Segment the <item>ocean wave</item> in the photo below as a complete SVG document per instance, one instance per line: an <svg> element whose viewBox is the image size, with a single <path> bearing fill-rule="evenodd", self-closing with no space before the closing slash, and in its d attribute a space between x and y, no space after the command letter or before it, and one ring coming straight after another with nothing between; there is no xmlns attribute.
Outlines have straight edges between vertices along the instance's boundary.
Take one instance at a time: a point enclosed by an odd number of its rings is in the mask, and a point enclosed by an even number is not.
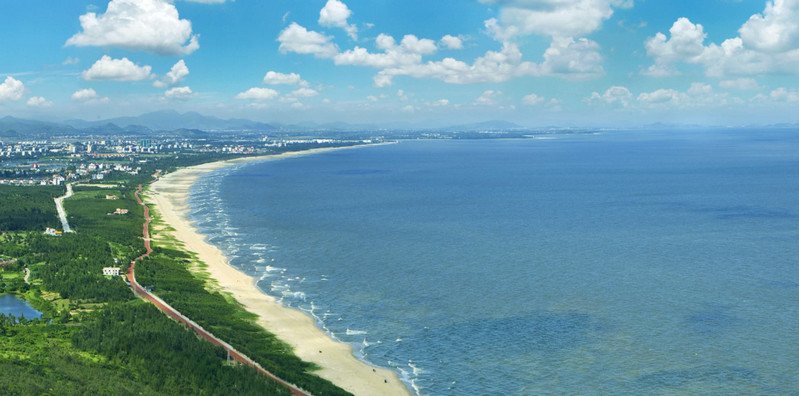
<svg viewBox="0 0 799 396"><path fill-rule="evenodd" d="M365 335L369 333L367 331L357 330L350 330L348 327L346 330L346 334L349 335Z"/></svg>
<svg viewBox="0 0 799 396"><path fill-rule="evenodd" d="M306 297L306 293L299 291L291 291L290 289L286 289L281 292L284 298L285 297L289 297L305 301Z"/></svg>

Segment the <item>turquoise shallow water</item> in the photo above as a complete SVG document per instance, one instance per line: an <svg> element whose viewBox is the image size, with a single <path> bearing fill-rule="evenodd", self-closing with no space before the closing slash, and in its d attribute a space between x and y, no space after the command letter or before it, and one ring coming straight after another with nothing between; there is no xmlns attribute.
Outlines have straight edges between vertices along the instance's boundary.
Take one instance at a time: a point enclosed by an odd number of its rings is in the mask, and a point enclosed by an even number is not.
<svg viewBox="0 0 799 396"><path fill-rule="evenodd" d="M751 131L746 132L617 133L527 140L454 141L412 141L239 166L219 171L193 187L190 203L199 227L232 258L232 264L260 278L259 286L288 305L307 311L334 337L353 344L361 357L377 365L395 368L413 391L423 395L504 394L799 394L799 311L799 133Z"/></svg>

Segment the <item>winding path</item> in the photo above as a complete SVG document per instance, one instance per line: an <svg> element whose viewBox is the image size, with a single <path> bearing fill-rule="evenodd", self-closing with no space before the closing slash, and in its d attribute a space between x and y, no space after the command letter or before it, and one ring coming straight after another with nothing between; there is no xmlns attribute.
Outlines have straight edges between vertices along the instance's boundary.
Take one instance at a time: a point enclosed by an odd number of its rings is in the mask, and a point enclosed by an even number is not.
<svg viewBox="0 0 799 396"><path fill-rule="evenodd" d="M66 193L64 196L58 197L54 199L59 217L62 224L62 228L64 233L70 233L75 232L71 230L66 217L66 213L63 206L63 201L73 195L72 183L66 185Z"/></svg>
<svg viewBox="0 0 799 396"><path fill-rule="evenodd" d="M161 299L143 288L138 283L135 278L135 264L142 259L148 257L153 251L150 244L151 240L149 234L149 226L151 219L149 213L149 207L141 200L139 193L143 190L140 184L135 194L136 201L144 208L144 214L145 222L143 226L143 236L146 253L131 262L126 275L133 289L135 294L151 302L160 310L172 318L184 324L190 328L203 338L210 342L214 345L223 347L228 353L230 357L243 364L253 367L260 373L268 378L289 389L292 395L299 396L311 396L311 394L279 378L263 368L257 363L237 350L227 343L213 335L187 317L183 315ZM71 187L69 191L71 194Z"/></svg>

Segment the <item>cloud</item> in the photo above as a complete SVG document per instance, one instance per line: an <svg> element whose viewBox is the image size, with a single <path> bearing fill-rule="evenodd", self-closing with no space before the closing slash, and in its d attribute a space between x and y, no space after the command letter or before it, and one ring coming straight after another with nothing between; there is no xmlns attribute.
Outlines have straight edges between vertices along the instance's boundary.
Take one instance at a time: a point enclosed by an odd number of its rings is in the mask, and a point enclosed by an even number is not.
<svg viewBox="0 0 799 396"><path fill-rule="evenodd" d="M584 79L604 76L599 44L576 35L595 31L613 12L613 8L632 7L632 1L626 0L480 0L484 3L501 5L500 18L485 21L486 29L503 44L501 50L490 50L470 63L450 57L439 60L424 62L424 57L436 53L439 47L450 49L463 49L463 39L446 34L438 42L408 34L398 43L391 35L379 34L374 41L376 51L359 46L340 52L330 37L293 23L281 32L278 38L281 53L311 54L319 58L333 58L335 65L365 66L380 69L373 78L375 87L389 87L396 76L437 79L448 83L461 84L501 82L520 77L555 76L568 79ZM518 44L513 41L515 37L532 33L549 35L552 39L550 46L543 55L544 61L540 64L523 60ZM324 9L334 10L320 17L320 24L339 26L345 25L351 11L343 4L335 0L329 0Z"/></svg>
<svg viewBox="0 0 799 396"><path fill-rule="evenodd" d="M334 58L335 65L349 65L368 66L378 68L389 68L404 65L411 65L421 63L423 55L431 54L435 52L437 48L434 41L427 39L420 39L413 35L405 35L398 46L393 37L383 34L379 34L375 41L377 48L384 51L380 53L371 53L367 50L357 46L353 49L337 54Z"/></svg>
<svg viewBox="0 0 799 396"><path fill-rule="evenodd" d="M159 80L154 82L153 85L155 87L171 87L180 84L190 72L185 63L184 60L180 60L174 65L166 75Z"/></svg>
<svg viewBox="0 0 799 396"><path fill-rule="evenodd" d="M522 98L522 102L526 105L531 106L536 106L541 104L545 102L546 99L533 93L534 94L529 94L525 96Z"/></svg>
<svg viewBox="0 0 799 396"><path fill-rule="evenodd" d="M667 76L677 74L677 71L673 68L674 64L681 60L691 63L701 62L705 48L703 44L706 35L701 24L693 24L686 18L679 18L669 30L671 38L667 38L664 34L659 33L645 41L646 50L648 55L654 58L655 63L644 73L653 76Z"/></svg>
<svg viewBox="0 0 799 396"><path fill-rule="evenodd" d="M82 89L75 92L70 96L73 101L80 102L89 103L100 102L104 103L109 101L109 98L105 97L100 97L94 89L89 88L87 89Z"/></svg>
<svg viewBox="0 0 799 396"><path fill-rule="evenodd" d="M312 97L318 95L318 91L308 88L299 88L299 89L292 91L290 95L295 98L302 97Z"/></svg>
<svg viewBox="0 0 799 396"><path fill-rule="evenodd" d="M27 105L33 107L51 107L53 104L53 102L47 100L43 97L37 96L33 97L32 97L27 101Z"/></svg>
<svg viewBox="0 0 799 396"><path fill-rule="evenodd" d="M79 58L77 58L67 57L62 63L62 65L74 65L79 63Z"/></svg>
<svg viewBox="0 0 799 396"><path fill-rule="evenodd" d="M279 96L279 92L275 90L268 88L263 88L255 87L247 90L247 91L240 93L235 96L236 99L246 100L261 101L269 100L277 98Z"/></svg>
<svg viewBox="0 0 799 396"><path fill-rule="evenodd" d="M332 37L324 35L314 31L310 31L296 23L293 23L283 30L276 41L280 42L279 51L282 53L292 52L300 54L311 54L319 58L333 58L338 52L338 48L331 42Z"/></svg>
<svg viewBox="0 0 799 396"><path fill-rule="evenodd" d="M545 61L542 65L542 74L559 76L571 79L583 79L601 76L604 72L602 65L602 57L599 52L599 45L594 41L583 38L576 40L572 39L556 38L552 42L550 47L545 51L544 56Z"/></svg>
<svg viewBox="0 0 799 396"><path fill-rule="evenodd" d="M457 37L450 35L445 35L440 39L439 44L449 49L463 49L463 43L461 39Z"/></svg>
<svg viewBox="0 0 799 396"><path fill-rule="evenodd" d="M556 37L578 37L594 32L601 27L602 22L610 18L613 13L613 7L620 8L628 8L632 6L632 1L614 0L479 0L483 3L502 5L497 18L491 18L485 22L486 28L497 41L504 41L519 36L534 34Z"/></svg>
<svg viewBox="0 0 799 396"><path fill-rule="evenodd" d="M344 3L338 0L328 0L325 6L321 10L318 22L321 26L330 27L338 27L344 29L353 40L357 40L357 27L347 23L347 19L351 16L352 12Z"/></svg>
<svg viewBox="0 0 799 396"><path fill-rule="evenodd" d="M724 80L719 82L719 86L724 89L737 90L755 90L760 89L760 87L756 80L751 78L738 78L740 79L728 80Z"/></svg>
<svg viewBox="0 0 799 396"><path fill-rule="evenodd" d="M104 80L123 81L137 81L146 80L151 78L151 66L139 66L135 64L127 58L117 59L113 59L105 54L87 70L82 72L81 77L85 80L91 80L100 81Z"/></svg>
<svg viewBox="0 0 799 396"><path fill-rule="evenodd" d="M181 0L183 1L199 3L210 4L218 4L226 2L228 0ZM232 1L236 1L234 0L229 0Z"/></svg>
<svg viewBox="0 0 799 396"><path fill-rule="evenodd" d="M744 45L755 50L768 53L776 53L796 48L799 43L799 0L775 0L766 2L766 8L762 14L752 15L748 21L738 30Z"/></svg>
<svg viewBox="0 0 799 396"><path fill-rule="evenodd" d="M680 93L673 89L659 89L650 93L642 93L638 96L637 101L650 104L662 104L669 103L676 104L679 100Z"/></svg>
<svg viewBox="0 0 799 396"><path fill-rule="evenodd" d="M730 100L726 94L716 94L710 85L703 83L696 82L691 84L690 88L686 92L682 92L672 89L661 89L651 92L638 94L637 101L645 107L656 108L672 107L681 108L714 107L721 107L729 104Z"/></svg>
<svg viewBox="0 0 799 396"><path fill-rule="evenodd" d="M774 90L770 92L769 97L772 100L778 102L799 102L799 94L795 89L789 90L782 87Z"/></svg>
<svg viewBox="0 0 799 396"><path fill-rule="evenodd" d="M172 88L168 90L164 93L164 97L167 99L182 100L186 100L191 98L195 96L190 87L186 86L178 87Z"/></svg>
<svg viewBox="0 0 799 396"><path fill-rule="evenodd" d="M23 96L25 89L24 84L20 81L13 78L14 77L7 76L4 82L0 86L0 102L7 101L19 101Z"/></svg>
<svg viewBox="0 0 799 396"><path fill-rule="evenodd" d="M374 78L375 86L382 87L391 85L393 77L403 75L419 78L432 78L439 79L447 83L462 84L490 82L503 82L515 77L526 76L538 76L542 74L540 66L531 62L522 61L522 55L517 46L511 43L505 43L501 51L487 51L485 55L476 59L471 65L453 58L446 58L440 61L431 61L424 64L414 64L382 70Z"/></svg>
<svg viewBox="0 0 799 396"><path fill-rule="evenodd" d="M603 93L593 92L590 98L586 101L591 104L603 104L613 106L627 107L633 99L633 95L626 87L618 86L612 86Z"/></svg>
<svg viewBox="0 0 799 396"><path fill-rule="evenodd" d="M105 13L100 15L92 11L79 17L83 31L69 38L65 45L70 46L88 46L115 47L128 50L151 52L159 55L178 56L190 54L199 48L198 35L192 33L191 21L180 19L177 9L171 2L164 0L110 0Z"/></svg>
<svg viewBox="0 0 799 396"><path fill-rule="evenodd" d="M449 101L448 99L440 99L431 103L430 105L434 107L439 107L448 106L450 102Z"/></svg>
<svg viewBox="0 0 799 396"><path fill-rule="evenodd" d="M660 33L646 40L647 54L654 58L654 64L643 73L654 76L664 76L678 74L676 67L679 63L694 64L704 67L706 75L714 77L722 77L730 75L785 74L799 74L799 0L775 0L767 2L764 13L754 15L738 29L740 36L724 40L720 45L713 43L705 46L704 41L706 37L702 25L693 23L686 18L679 18L670 29L670 37Z"/></svg>
<svg viewBox="0 0 799 396"><path fill-rule="evenodd" d="M486 90L475 100L474 104L479 105L491 106L497 104L496 99L502 95L502 91Z"/></svg>
<svg viewBox="0 0 799 396"><path fill-rule="evenodd" d="M268 71L263 79L263 83L267 85L298 85L305 86L308 84L306 81L302 80L300 75L296 73L292 73L286 74L273 71Z"/></svg>

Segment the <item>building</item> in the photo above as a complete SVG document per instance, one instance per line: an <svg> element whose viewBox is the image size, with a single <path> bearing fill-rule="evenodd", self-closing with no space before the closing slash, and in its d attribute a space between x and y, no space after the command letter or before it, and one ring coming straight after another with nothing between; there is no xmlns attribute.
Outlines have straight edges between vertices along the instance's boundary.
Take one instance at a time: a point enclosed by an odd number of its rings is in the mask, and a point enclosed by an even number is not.
<svg viewBox="0 0 799 396"><path fill-rule="evenodd" d="M129 213L129 211L130 210L126 209L117 208L113 214L118 215L125 215Z"/></svg>
<svg viewBox="0 0 799 396"><path fill-rule="evenodd" d="M62 235L62 231L59 231L53 228L49 228L48 226L45 231L45 235L54 236L60 236Z"/></svg>
<svg viewBox="0 0 799 396"><path fill-rule="evenodd" d="M119 198L119 197L115 195L107 194L105 197L106 200L118 200Z"/></svg>
<svg viewBox="0 0 799 396"><path fill-rule="evenodd" d="M104 267L103 270L103 275L106 276L119 276L121 273L121 269L118 267Z"/></svg>

